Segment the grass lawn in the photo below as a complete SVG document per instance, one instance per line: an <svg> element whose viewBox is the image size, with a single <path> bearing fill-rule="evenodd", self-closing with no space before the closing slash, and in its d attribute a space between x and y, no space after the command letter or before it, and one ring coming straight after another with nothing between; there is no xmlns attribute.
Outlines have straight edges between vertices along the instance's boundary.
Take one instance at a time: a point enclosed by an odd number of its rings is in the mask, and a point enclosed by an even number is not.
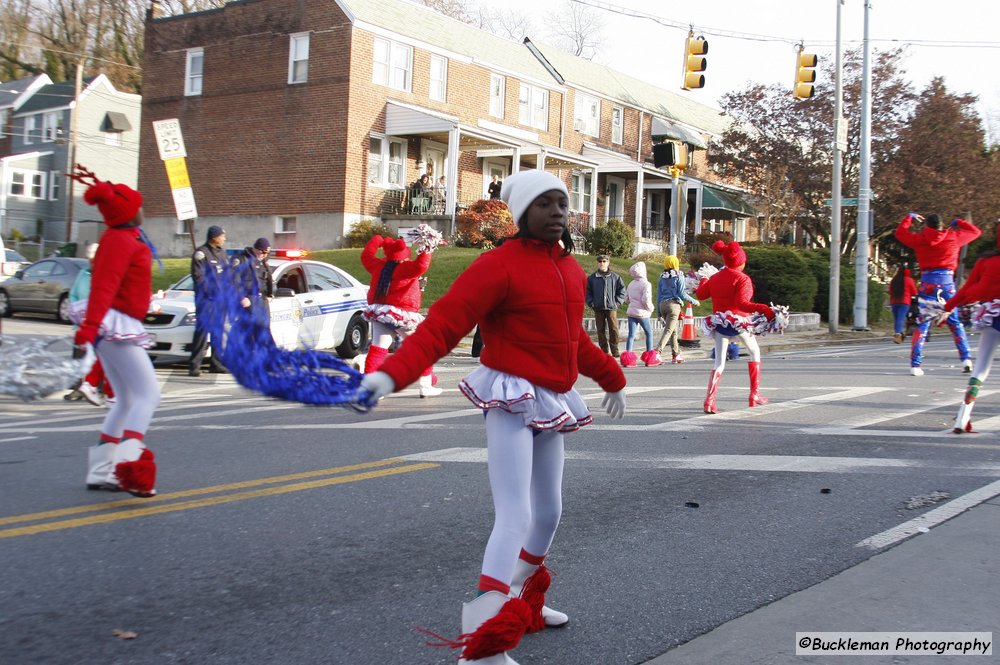
<svg viewBox="0 0 1000 665"><path fill-rule="evenodd" d="M481 254L482 249L449 247L437 248L427 274L428 282L422 303L425 311L436 299L440 297L473 260ZM346 271L364 284L368 284L371 278L360 263L361 249L336 249L332 250L318 250L309 254L309 259L330 263ZM165 271L161 274L154 261L153 274L153 290L164 289L190 272L190 258L178 258L163 260ZM611 269L621 275L626 285L632 280L627 271L635 259L611 258ZM597 269L594 255L575 254L575 258L588 275ZM655 300L656 283L663 267L660 263L647 262L647 277L652 282ZM709 304L703 304L694 310L697 316L712 312ZM625 316L626 307L622 306L619 311L620 316ZM585 316L591 316L589 309Z"/></svg>

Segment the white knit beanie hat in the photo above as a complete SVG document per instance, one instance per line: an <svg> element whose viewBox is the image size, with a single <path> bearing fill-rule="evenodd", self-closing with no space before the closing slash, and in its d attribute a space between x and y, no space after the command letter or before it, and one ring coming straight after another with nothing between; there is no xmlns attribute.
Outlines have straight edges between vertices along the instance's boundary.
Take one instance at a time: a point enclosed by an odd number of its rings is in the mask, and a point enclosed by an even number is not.
<svg viewBox="0 0 1000 665"><path fill-rule="evenodd" d="M503 181L501 192L501 199L507 204L516 225L534 200L543 193L553 190L558 190L568 197L568 192L566 186L560 179L548 172L540 170L525 170L511 175Z"/></svg>

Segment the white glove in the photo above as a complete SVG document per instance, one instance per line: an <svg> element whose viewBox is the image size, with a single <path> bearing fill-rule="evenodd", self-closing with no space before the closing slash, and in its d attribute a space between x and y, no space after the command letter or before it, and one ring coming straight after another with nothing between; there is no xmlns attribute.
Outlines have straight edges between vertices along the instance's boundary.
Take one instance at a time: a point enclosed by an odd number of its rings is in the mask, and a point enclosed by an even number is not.
<svg viewBox="0 0 1000 665"><path fill-rule="evenodd" d="M394 380L385 372L378 371L370 374L366 374L362 379L360 386L360 392L366 392L370 393L365 403L369 406L376 404L378 400L385 396L394 392L395 388Z"/></svg>
<svg viewBox="0 0 1000 665"><path fill-rule="evenodd" d="M602 401L602 405L606 410L607 414L614 419L622 419L626 410L626 399L624 389L616 392L607 392Z"/></svg>

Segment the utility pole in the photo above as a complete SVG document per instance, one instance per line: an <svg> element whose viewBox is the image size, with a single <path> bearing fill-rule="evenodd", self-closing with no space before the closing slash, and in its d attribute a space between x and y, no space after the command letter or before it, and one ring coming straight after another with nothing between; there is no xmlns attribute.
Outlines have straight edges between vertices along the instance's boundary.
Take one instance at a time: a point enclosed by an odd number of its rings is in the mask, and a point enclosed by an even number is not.
<svg viewBox="0 0 1000 665"><path fill-rule="evenodd" d="M68 177L75 169L77 153L77 142L78 108L82 85L83 63L81 59L76 65L75 88L74 102L70 110L70 139L68 151L68 164L65 175L67 176L66 239L67 243L72 241L73 218L74 212L74 180Z"/></svg>
<svg viewBox="0 0 1000 665"><path fill-rule="evenodd" d="M842 50L841 11L845 0L836 0L835 88L834 121L835 134L834 141L831 204L830 280L829 287L828 320L829 333L838 332L839 317L840 283L841 204L841 184L842 156L846 148L846 124L842 110L843 99L842 80Z"/></svg>
<svg viewBox="0 0 1000 665"><path fill-rule="evenodd" d="M869 241L870 228L872 221L870 206L871 193L870 182L871 160L871 66L869 28L869 21L871 6L870 0L864 0L864 17L861 126L859 173L858 208L857 217L854 316L853 330L859 331L867 329Z"/></svg>

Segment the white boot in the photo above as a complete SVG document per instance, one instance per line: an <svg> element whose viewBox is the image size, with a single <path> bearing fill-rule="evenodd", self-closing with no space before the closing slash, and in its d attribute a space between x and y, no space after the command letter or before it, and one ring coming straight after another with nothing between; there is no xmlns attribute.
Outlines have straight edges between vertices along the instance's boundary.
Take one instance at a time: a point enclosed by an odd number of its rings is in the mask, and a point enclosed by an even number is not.
<svg viewBox="0 0 1000 665"><path fill-rule="evenodd" d="M153 453L147 449L142 441L130 438L120 442L115 448L112 459L113 466L118 485L121 489L139 497L153 497L156 493L154 487L155 483L156 469Z"/></svg>
<svg viewBox="0 0 1000 665"><path fill-rule="evenodd" d="M953 426L953 433L960 434L972 431L971 420L971 414L975 401L966 403L962 403L960 407Z"/></svg>
<svg viewBox="0 0 1000 665"><path fill-rule="evenodd" d="M86 485L88 490L102 490L119 491L118 483L114 473L113 456L117 443L104 442L88 448L88 470L86 478Z"/></svg>
<svg viewBox="0 0 1000 665"><path fill-rule="evenodd" d="M507 602L518 602L497 591L490 591L478 596L475 600L463 604L462 613L462 635L472 635L488 620L496 616ZM518 665L515 661L508 656L506 652L493 655L473 660L458 659L459 665Z"/></svg>
<svg viewBox="0 0 1000 665"><path fill-rule="evenodd" d="M513 575L510 592L512 597L521 597L525 582L538 570L539 566L527 562L522 559L518 558ZM551 609L543 604L541 611L542 618L544 622L544 627L548 628L563 627L569 622L569 618L567 614Z"/></svg>
<svg viewBox="0 0 1000 665"><path fill-rule="evenodd" d="M433 386L433 382L432 375L428 374L419 378L419 395L421 398L438 396L443 393L443 389Z"/></svg>

